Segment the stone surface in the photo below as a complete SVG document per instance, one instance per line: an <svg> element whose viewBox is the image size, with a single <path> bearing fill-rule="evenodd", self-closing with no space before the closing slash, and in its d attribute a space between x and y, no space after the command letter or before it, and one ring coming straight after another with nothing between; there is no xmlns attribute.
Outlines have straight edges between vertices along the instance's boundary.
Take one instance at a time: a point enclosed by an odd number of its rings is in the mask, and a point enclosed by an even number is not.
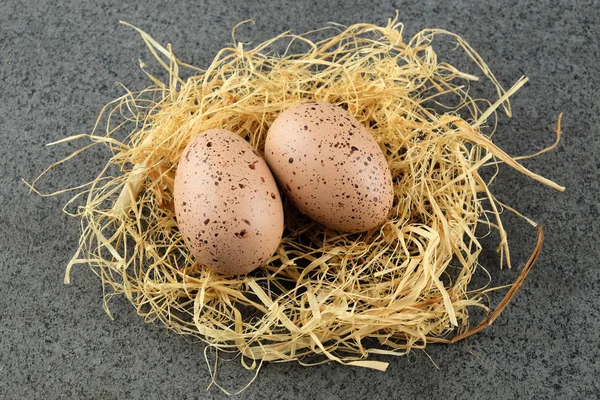
<svg viewBox="0 0 600 400"><path fill-rule="evenodd" d="M558 193L503 167L493 188L498 197L545 225L546 240L541 257L523 287L495 325L468 340L452 346L432 346L392 360L386 373L330 364L307 368L296 363L265 364L255 382L238 398L299 399L336 399L493 398L497 399L596 398L600 395L600 287L598 215L600 92L600 7L597 1L577 1L561 5L551 1L380 1L264 2L260 1L138 2L103 0L96 2L62 1L0 2L0 81L2 88L0 107L0 218L3 228L0 232L0 398L96 398L107 399L222 398L226 396L210 383L201 345L170 334L155 325L144 324L126 300L117 297L110 304L116 319L112 322L102 308L102 291L97 277L86 267L75 267L69 287L63 284L63 271L77 244L79 222L59 212L68 195L44 198L30 194L21 179L32 180L43 168L77 148L76 143L47 148L45 143L90 130L102 105L123 93L116 81L134 90L148 85L137 59L151 60L136 32L119 24L119 19L138 25L162 43L170 42L182 60L205 67L219 49L231 41L231 28L243 19L254 18L257 24L240 28L239 40L259 42L285 30L300 32L318 28L330 21L345 24L364 22L383 24L398 10L407 37L426 27L444 28L461 34L482 56L506 87L525 74L531 81L513 98L514 119L501 118L495 140L511 154L530 154L553 142L552 125L563 111L564 139L555 151L524 162L527 167L568 187L566 192ZM107 159L103 149L96 147L49 175L41 187L47 192L90 180ZM491 268L494 279L507 282L514 279L532 247L534 231L510 216L507 221L516 268L502 271ZM253 376L235 360L222 364L217 379L233 392ZM490 88L483 85L482 94L491 94ZM495 260L492 250L485 257Z"/></svg>

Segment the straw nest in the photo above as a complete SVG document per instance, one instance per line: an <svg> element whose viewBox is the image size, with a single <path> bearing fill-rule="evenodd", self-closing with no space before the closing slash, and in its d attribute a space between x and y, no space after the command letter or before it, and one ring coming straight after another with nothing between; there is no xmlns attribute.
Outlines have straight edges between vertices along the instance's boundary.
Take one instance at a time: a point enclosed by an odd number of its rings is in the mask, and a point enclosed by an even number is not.
<svg viewBox="0 0 600 400"><path fill-rule="evenodd" d="M481 234L498 230L500 259L510 265L509 247L500 216L505 207L491 194L479 169L504 163L549 186L562 190L558 185L529 171L491 142L500 107L510 116L509 97L527 81L523 77L509 90L504 90L478 54L459 36L443 30L423 30L405 43L401 24L394 19L383 27L363 23L344 28L336 25L304 35L283 34L255 47L236 42L220 51L206 70L179 61L169 46L164 47L138 29L147 46L169 77L164 82L147 72L154 85L140 92L127 92L104 108L92 133L62 140L89 139L91 143L71 156L94 144L105 144L112 153L108 164L92 182L81 186L66 208L76 205L70 213L81 218L83 230L78 250L66 269L66 283L73 265L87 263L103 282L106 311L110 297L124 294L147 322L158 322L176 333L196 337L215 349L235 352L249 369L258 366L258 360L307 362L303 356L317 355L315 362L330 361L384 370L387 363L368 359L369 354L398 354L436 342L455 342L491 324L519 286L538 254L543 234L538 230L538 244L521 274L494 312L485 298L491 287L470 287L470 280L478 269ZM395 200L387 221L378 229L357 235L333 232L299 214L289 202L285 204L286 230L278 250L266 264L247 276L221 276L194 262L179 233L172 204L174 174L183 149L191 138L209 128L223 128L238 133L260 152L270 125L281 111L306 100L322 100L343 106L367 127L386 155L393 177ZM455 43L497 90L498 100L472 99L468 89L478 78L439 60L432 43L439 34ZM469 322L469 310L484 309L487 317L478 325ZM276 47L288 49L280 54L271 50ZM312 41L314 35L326 36L324 40Z"/></svg>

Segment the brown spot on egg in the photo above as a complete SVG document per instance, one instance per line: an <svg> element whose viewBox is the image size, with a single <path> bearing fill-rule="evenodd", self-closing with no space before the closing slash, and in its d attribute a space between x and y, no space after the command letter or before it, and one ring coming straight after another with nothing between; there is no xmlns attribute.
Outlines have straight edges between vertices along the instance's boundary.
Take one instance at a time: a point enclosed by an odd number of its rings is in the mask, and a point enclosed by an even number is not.
<svg viewBox="0 0 600 400"><path fill-rule="evenodd" d="M241 238L247 238L248 236L248 231L246 229L242 229L240 232L236 232L235 235L236 237Z"/></svg>

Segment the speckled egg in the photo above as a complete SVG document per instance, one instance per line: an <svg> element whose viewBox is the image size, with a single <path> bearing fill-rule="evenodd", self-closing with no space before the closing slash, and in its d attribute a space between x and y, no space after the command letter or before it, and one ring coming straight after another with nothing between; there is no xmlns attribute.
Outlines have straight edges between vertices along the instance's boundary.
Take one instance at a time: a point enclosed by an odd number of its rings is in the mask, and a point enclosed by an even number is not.
<svg viewBox="0 0 600 400"><path fill-rule="evenodd" d="M190 141L184 150L176 172L174 188L174 200L178 226L187 246L198 262L216 272L227 274L241 274L248 273L262 264L274 254L283 235L284 223L282 201L274 178L261 155L242 138L227 130L214 129L203 132Z"/></svg>
<svg viewBox="0 0 600 400"><path fill-rule="evenodd" d="M393 190L391 174L386 159L379 146L366 128L342 108L326 102L310 102L293 106L279 115L270 128L266 139L265 150L266 161L285 192L300 211L329 228L347 232L362 232L378 227L387 217L393 202Z"/></svg>

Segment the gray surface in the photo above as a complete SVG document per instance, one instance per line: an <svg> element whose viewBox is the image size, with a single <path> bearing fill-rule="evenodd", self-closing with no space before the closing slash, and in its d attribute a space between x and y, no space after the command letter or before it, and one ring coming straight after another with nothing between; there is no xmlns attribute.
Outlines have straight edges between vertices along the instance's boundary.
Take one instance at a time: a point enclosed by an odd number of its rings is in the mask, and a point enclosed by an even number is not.
<svg viewBox="0 0 600 400"><path fill-rule="evenodd" d="M600 14L598 1L581 1L561 6L549 1L455 1L440 5L431 1L383 2L323 2L319 6L292 0L272 7L261 1L208 3L143 1L138 4L107 0L94 4L68 0L58 5L10 0L0 3L0 80L2 88L0 107L0 203L2 208L0 237L0 398L222 398L222 394L214 387L206 391L209 380L200 345L194 345L155 326L144 324L125 300L117 299L111 305L117 320L111 321L101 308L102 294L98 279L85 267L74 269L72 286L62 285L63 269L78 243L79 223L59 212L67 196L43 199L28 193L20 178L31 179L46 166L75 147L44 148L46 142L89 130L101 106L121 93L115 81L139 90L148 84L138 67L138 58L150 59L140 38L131 30L117 24L120 19L136 24L163 43L171 42L182 59L205 66L220 47L229 42L232 25L251 16L257 25L242 29L240 38L257 42L287 29L301 32L323 26L327 21L384 23L398 8L408 36L425 27L443 27L461 34L478 50L507 87L524 73L532 80L514 99L515 119L503 118L496 139L510 154L527 154L553 142L551 127L559 112L564 112L564 139L556 151L524 163L532 169L569 187L562 195L504 168L493 191L516 207L545 225L547 239L540 260L516 298L494 326L469 340L453 346L432 346L427 350L439 369L419 350L404 358L393 358L386 374L331 364L307 369L295 363L265 365L255 383L240 398L335 398L599 398L600 279L598 226L599 114ZM50 175L42 187L48 191L88 179L102 163L104 154L98 148ZM532 245L532 233L512 218L508 222L516 267L520 267ZM219 379L234 390L251 376L235 360L222 366ZM493 274L507 281L515 277L519 269Z"/></svg>

